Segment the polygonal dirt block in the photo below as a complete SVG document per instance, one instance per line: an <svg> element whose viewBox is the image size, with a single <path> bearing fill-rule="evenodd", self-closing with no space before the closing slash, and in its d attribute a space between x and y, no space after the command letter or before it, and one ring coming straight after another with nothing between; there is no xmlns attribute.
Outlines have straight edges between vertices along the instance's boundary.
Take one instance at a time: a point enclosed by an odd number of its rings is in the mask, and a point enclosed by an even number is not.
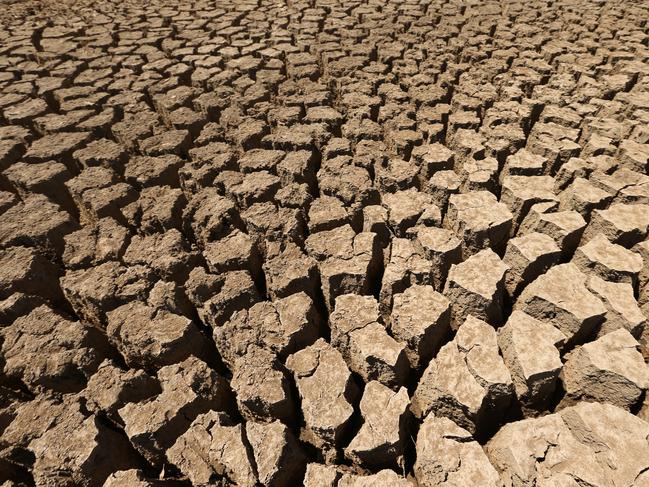
<svg viewBox="0 0 649 487"><path fill-rule="evenodd" d="M413 285L401 293L395 295L392 310L390 325L390 332L395 339L406 344L405 352L409 360L410 365L415 369L420 369L426 366L430 359L435 355L450 332L451 304L447 298L434 290L432 286Z"/></svg>
<svg viewBox="0 0 649 487"><path fill-rule="evenodd" d="M612 404L627 410L636 405L649 386L649 368L638 349L640 345L627 330L618 329L578 348L567 355L561 376L566 395L562 401L562 405L569 405L581 400Z"/></svg>
<svg viewBox="0 0 649 487"><path fill-rule="evenodd" d="M462 428L446 417L438 417L431 413L425 419L417 435L416 446L417 459L414 468L415 477L420 485L433 486L444 486L475 485L496 487L502 485L498 474L487 458L480 445L475 441L467 430Z"/></svg>
<svg viewBox="0 0 649 487"><path fill-rule="evenodd" d="M567 338L556 328L549 323L543 323L520 311L514 311L508 319L506 324L498 330L498 342L505 364L511 373L517 397L524 406L543 410L554 393L562 364L559 352Z"/></svg>
<svg viewBox="0 0 649 487"><path fill-rule="evenodd" d="M557 263L561 256L561 250L552 238L542 233L533 232L509 240L503 260L508 267L505 279L505 286L510 296L516 296L531 282L553 265Z"/></svg>
<svg viewBox="0 0 649 487"><path fill-rule="evenodd" d="M192 356L182 362L164 367L158 370L157 376L162 388L162 393L145 402L129 403L117 411L124 426L124 430L131 443L148 461L155 465L160 465L164 460L165 451L173 445L177 438L185 432L197 416L211 410L224 411L230 407L231 395L225 379L209 368L207 364Z"/></svg>
<svg viewBox="0 0 649 487"><path fill-rule="evenodd" d="M423 418L431 411L447 417L470 432L481 434L494 426L503 415L511 400L514 393L514 389L511 376L499 354L496 331L485 322L469 316L458 330L454 340L444 346L424 371L412 399L411 409L418 418Z"/></svg>
<svg viewBox="0 0 649 487"><path fill-rule="evenodd" d="M303 293L299 293L272 302L266 301L260 302L234 313L229 320L222 325L214 327L213 336L222 358L228 365L233 365L238 357L244 356L251 347L258 346L271 351L283 359L288 355L313 343L318 338L319 316L310 297Z"/></svg>
<svg viewBox="0 0 649 487"><path fill-rule="evenodd" d="M291 421L295 415L293 400L291 391L285 370L272 352L252 345L248 350L247 354L236 359L233 366L233 375L230 384L237 397L237 401L241 414L250 421L270 421L277 419L287 423Z"/></svg>
<svg viewBox="0 0 649 487"><path fill-rule="evenodd" d="M603 322L607 310L601 300L588 290L586 286L587 276L580 271L573 263L555 265L525 288L514 305L514 309L520 310L541 321L550 322L565 335L568 343L573 344L585 339Z"/></svg>
<svg viewBox="0 0 649 487"><path fill-rule="evenodd" d="M345 294L336 299L335 309L330 316L331 342L342 354L352 371L357 373L366 381L377 380L387 386L395 388L402 384L408 371L408 363L403 345L390 336L385 329L379 322L378 309L377 303L373 297L350 294Z"/></svg>
<svg viewBox="0 0 649 487"><path fill-rule="evenodd" d="M589 273L593 273L606 280L615 282L628 283L635 287L637 283L638 275L641 270L643 265L643 261L641 256L619 245L611 243L607 238L600 234L589 240L588 243L577 248L573 257L572 261L582 272Z"/></svg>
<svg viewBox="0 0 649 487"><path fill-rule="evenodd" d="M2 340L1 348L4 364L4 372L8 378L21 381L31 390L36 392L42 389L48 389L60 392L78 392L86 386L87 381L95 372L104 358L108 357L111 352L105 337L99 330L84 323L67 319L45 305L41 305L25 316L20 317L9 326L0 329Z"/></svg>
<svg viewBox="0 0 649 487"><path fill-rule="evenodd" d="M326 458L335 458L335 449L351 425L351 421L354 410L353 405L358 394L357 387L341 354L322 339L320 339L312 345L288 357L285 365L293 373L300 398L302 412L304 419L304 427L301 438L322 449Z"/></svg>
<svg viewBox="0 0 649 487"><path fill-rule="evenodd" d="M154 369L183 361L191 355L202 357L205 345L203 336L191 319L149 306L139 302L131 302L107 313L108 324L106 332L124 357L127 364L131 367L139 367L147 369Z"/></svg>
<svg viewBox="0 0 649 487"><path fill-rule="evenodd" d="M406 389L402 387L397 393L376 381L371 381L366 385L360 404L360 409L364 421L363 425L356 435L345 449L345 455L359 465L374 468L397 466L401 464L406 435L409 399Z"/></svg>
<svg viewBox="0 0 649 487"><path fill-rule="evenodd" d="M512 225L513 215L504 203L499 203L494 195L486 191L478 191L465 194L452 195L449 200L449 207L444 219L444 227L454 231L463 242L463 252L466 257L486 248L490 248L496 251L503 250Z"/></svg>
<svg viewBox="0 0 649 487"><path fill-rule="evenodd" d="M443 294L447 297L452 304L452 313L451 326L454 330L458 328L467 316L471 315L497 325L503 321L503 304L505 289L505 274L508 267L491 249L485 249L473 255L460 264L452 265L445 286Z"/></svg>

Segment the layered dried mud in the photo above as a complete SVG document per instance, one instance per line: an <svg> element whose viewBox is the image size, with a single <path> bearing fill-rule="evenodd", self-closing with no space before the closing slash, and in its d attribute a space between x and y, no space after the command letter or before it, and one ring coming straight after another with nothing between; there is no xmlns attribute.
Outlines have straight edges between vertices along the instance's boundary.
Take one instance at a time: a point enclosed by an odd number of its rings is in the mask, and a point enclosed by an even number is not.
<svg viewBox="0 0 649 487"><path fill-rule="evenodd" d="M649 486L649 446L649 6L646 2L369 0L85 1L5 1L0 18L0 486L267 486L278 487L445 486Z"/></svg>

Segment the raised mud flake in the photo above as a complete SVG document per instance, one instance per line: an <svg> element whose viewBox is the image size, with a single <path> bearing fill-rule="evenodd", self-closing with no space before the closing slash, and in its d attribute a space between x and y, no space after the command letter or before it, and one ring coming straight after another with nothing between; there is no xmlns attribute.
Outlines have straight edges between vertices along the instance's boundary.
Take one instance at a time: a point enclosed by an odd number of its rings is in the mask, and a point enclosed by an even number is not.
<svg viewBox="0 0 649 487"><path fill-rule="evenodd" d="M508 156L500 175L501 179L508 175L515 176L542 176L546 173L546 169L548 165L548 160L541 156L532 153L525 149L521 149L514 154Z"/></svg>
<svg viewBox="0 0 649 487"><path fill-rule="evenodd" d="M627 410L636 405L649 386L649 369L638 349L640 345L627 330L618 329L578 348L567 355L561 378L566 394L561 405L573 404L578 401L589 401L612 404Z"/></svg>
<svg viewBox="0 0 649 487"><path fill-rule="evenodd" d="M513 223L511 231L512 235L517 230L518 226L523 220L531 207L535 204L550 201L559 201L553 192L554 182L553 178L549 176L507 176L502 180L500 202L505 204L513 214Z"/></svg>
<svg viewBox="0 0 649 487"><path fill-rule="evenodd" d="M0 330L2 338L1 348L4 359L4 373L10 378L21 381L32 391L37 392L43 388L61 392L77 392L85 387L88 379L97 369L102 360L110 354L108 343L100 331L88 325L70 320L55 312L46 305L41 305L30 313L17 319L14 323Z"/></svg>
<svg viewBox="0 0 649 487"><path fill-rule="evenodd" d="M227 235L231 226L237 219L235 205L231 200L219 194L215 188L206 188L195 195L190 199L188 204L183 213L183 220L185 224L184 230L187 234L194 235L195 239L203 246L209 242Z"/></svg>
<svg viewBox="0 0 649 487"><path fill-rule="evenodd" d="M643 263L642 257L638 254L616 244L611 243L604 235L600 234L592 238L585 245L578 247L573 257L572 261L582 272L593 273L606 280L610 281L630 284L635 288Z"/></svg>
<svg viewBox="0 0 649 487"><path fill-rule="evenodd" d="M123 435L105 426L97 416L93 415L86 418L78 414L74 419L60 423L30 443L29 448L34 454L35 460L33 469L35 481L39 485L59 485L68 486L77 485L84 486L101 485L110 474L117 470L127 469L137 466L132 449Z"/></svg>
<svg viewBox="0 0 649 487"><path fill-rule="evenodd" d="M378 305L374 297L352 294L345 294L336 298L335 309L330 316L331 342L342 354L352 371L357 373L366 381L377 380L387 386L397 388L404 383L408 369L408 363L404 350L404 346L389 335L383 325L379 322Z"/></svg>
<svg viewBox="0 0 649 487"><path fill-rule="evenodd" d="M491 464L481 447L466 429L462 428L446 417L438 417L431 413L425 418L417 436L416 445L417 460L414 466L414 473L419 485L427 487L468 485L500 487L502 483L497 472Z"/></svg>
<svg viewBox="0 0 649 487"><path fill-rule="evenodd" d="M121 408L128 403L141 402L161 392L160 386L157 380L143 371L135 369L125 370L117 366L111 360L104 360L89 380L86 388L83 392L86 402L86 407L95 414L102 412L110 419L118 424L122 421L117 412Z"/></svg>
<svg viewBox="0 0 649 487"><path fill-rule="evenodd" d="M179 188L171 188L167 186L151 186L141 190L138 200L122 208L121 213L131 227L140 229L140 233L150 234L157 232L163 233L172 229L182 230L182 213L187 204L185 196Z"/></svg>
<svg viewBox="0 0 649 487"><path fill-rule="evenodd" d="M233 375L230 384L237 398L240 413L249 421L268 421L279 420L289 424L295 417L294 403L285 370L273 352L256 346L251 346L245 355L237 357L233 365Z"/></svg>
<svg viewBox="0 0 649 487"><path fill-rule="evenodd" d="M265 239L271 242L286 243L291 242L303 244L306 232L305 229L304 214L302 210L298 208L289 208L279 207L270 201L265 203L257 203L241 213L241 218L244 222L247 233L256 237Z"/></svg>
<svg viewBox="0 0 649 487"><path fill-rule="evenodd" d="M319 280L317 264L314 259L304 254L298 246L289 242L281 252L265 260L263 267L267 290L271 299L276 300L298 293L303 292L315 299L317 295Z"/></svg>
<svg viewBox="0 0 649 487"><path fill-rule="evenodd" d="M214 274L218 274L235 270L248 270L254 275L259 275L259 271L261 266L259 251L257 244L250 236L240 231L235 229L232 233L220 239L206 244L203 254L209 270Z"/></svg>
<svg viewBox="0 0 649 487"><path fill-rule="evenodd" d="M422 369L438 351L443 342L450 333L451 304L449 300L428 285L413 285L401 293L395 295L392 310L390 325L390 330L393 337L406 345L405 352L410 364L413 369Z"/></svg>
<svg viewBox="0 0 649 487"><path fill-rule="evenodd" d="M392 309L394 295L405 290L412 285L427 285L432 284L433 280L432 274L433 270L431 264L423 256L412 241L404 238L393 238L389 251L389 258L385 267L379 295L381 315L387 323L391 307Z"/></svg>
<svg viewBox="0 0 649 487"><path fill-rule="evenodd" d="M388 211L388 216L387 221L391 228L393 233L398 237L405 237L408 229L416 225L423 218L429 220L434 213L438 216L433 217L432 225L441 226L441 210L433 202L431 197L414 189L384 195L382 199L382 204Z"/></svg>
<svg viewBox="0 0 649 487"><path fill-rule="evenodd" d="M477 433L481 434L497 426L512 398L514 389L511 376L499 354L496 331L485 322L469 316L459 329L453 341L445 345L427 367L412 398L411 410L419 418L423 418L432 410L438 415L447 417L473 434Z"/></svg>
<svg viewBox="0 0 649 487"><path fill-rule="evenodd" d="M30 193L39 193L44 195L68 211L73 211L74 205L64 183L70 179L72 175L65 165L54 161L39 163L31 163L19 162L14 164L3 172L6 177L23 199L28 198Z"/></svg>
<svg viewBox="0 0 649 487"><path fill-rule="evenodd" d="M57 256L63 254L64 242L64 236L79 228L71 216L44 196L40 195L31 195L8 209L0 215L0 247L19 246L36 247L46 255Z"/></svg>
<svg viewBox="0 0 649 487"><path fill-rule="evenodd" d="M458 194L463 184L463 178L453 170L436 171L429 180L425 181L423 186L425 191L431 195L434 203L440 207L446 213L450 197Z"/></svg>
<svg viewBox="0 0 649 487"><path fill-rule="evenodd" d="M649 205L639 204L627 204L617 203L611 205L608 209L602 210L594 210L590 221L583 237L583 242L587 242L598 234L602 234L613 243L629 248L641 241L645 239L649 230Z"/></svg>
<svg viewBox="0 0 649 487"><path fill-rule="evenodd" d="M23 141L15 139L0 139L0 170L4 170L8 168L17 161L25 151L25 144Z"/></svg>
<svg viewBox="0 0 649 487"><path fill-rule="evenodd" d="M280 487L286 485L297 485L301 481L305 468L306 458L290 429L279 421L275 421L269 424L250 422L246 423L246 433L248 441L253 451L256 469L258 474L259 481L264 485Z"/></svg>
<svg viewBox="0 0 649 487"><path fill-rule="evenodd" d="M452 231L436 227L418 226L409 230L408 235L410 238L414 237L413 244L418 251L431 263L433 283L436 290L441 291L447 278L449 270L453 264L459 264L462 260L462 241L456 237Z"/></svg>
<svg viewBox="0 0 649 487"><path fill-rule="evenodd" d="M142 153L149 156L162 156L167 154L182 155L187 153L191 145L191 139L188 130L170 130L140 141L139 148Z"/></svg>
<svg viewBox="0 0 649 487"><path fill-rule="evenodd" d="M238 160L238 165L241 172L246 173L257 171L267 171L275 174L277 165L281 162L286 153L282 151L259 149L254 149L245 152Z"/></svg>
<svg viewBox="0 0 649 487"><path fill-rule="evenodd" d="M345 455L357 464L371 468L390 467L395 468L403 464L403 456L408 424L409 414L408 410L409 400L406 389L402 387L396 392L390 389L376 381L370 381L366 386L360 404L360 409L364 422L357 434L345 449Z"/></svg>
<svg viewBox="0 0 649 487"><path fill-rule="evenodd" d="M179 183L178 172L183 163L181 159L174 155L163 155L158 157L142 156L131 157L125 167L124 175L126 182L138 188L153 186L166 186L177 187Z"/></svg>
<svg viewBox="0 0 649 487"><path fill-rule="evenodd" d="M411 154L411 158L416 162L419 167L419 178L422 183L428 181L436 171L449 170L453 169L454 161L454 156L453 152L443 145L439 143L432 144L426 144L414 147Z"/></svg>
<svg viewBox="0 0 649 487"><path fill-rule="evenodd" d="M77 150L71 155L80 168L96 166L102 166L121 171L126 160L127 156L126 151L118 144L108 139L99 139L90 142L82 149Z"/></svg>
<svg viewBox="0 0 649 487"><path fill-rule="evenodd" d="M370 284L376 273L380 252L375 234L370 232L356 234L349 224L329 231L324 231L313 234L308 237L305 243L307 254L316 259L320 270L321 284L326 304L328 309L333 309L336 297L347 293L366 294L370 293Z"/></svg>
<svg viewBox="0 0 649 487"><path fill-rule="evenodd" d="M140 367L148 369L154 369L179 362L191 355L202 356L205 344L204 339L198 328L189 318L171 313L165 310L155 309L142 303L131 302L107 313L108 325L106 329L107 335L112 339L130 367Z"/></svg>
<svg viewBox="0 0 649 487"><path fill-rule="evenodd" d="M485 320L494 325L498 325L503 321L505 285L505 277L508 267L491 249L485 249L470 257L460 264L452 265L447 279L443 293L452 303L452 315L451 326L456 330L469 315Z"/></svg>
<svg viewBox="0 0 649 487"><path fill-rule="evenodd" d="M24 125L28 125L33 122L34 119L47 113L50 110L47 104L43 99L33 98L12 105L3 109L2 112L4 119L11 124Z"/></svg>
<svg viewBox="0 0 649 487"><path fill-rule="evenodd" d="M512 227L512 214L504 203L499 203L493 194L486 191L479 191L466 194L452 195L449 200L449 207L444 220L444 226L454 231L463 242L463 254L468 256L486 248L498 251L503 249Z"/></svg>
<svg viewBox="0 0 649 487"><path fill-rule="evenodd" d="M102 487L119 487L124 485L128 485L134 487L171 487L176 485L175 480L163 480L148 478L144 475L142 471L138 469L131 469L129 470L122 470L116 471L109 475Z"/></svg>
<svg viewBox="0 0 649 487"><path fill-rule="evenodd" d="M249 349L255 346L261 347L274 353L283 359L288 355L312 344L318 338L319 318L313 302L305 293L299 293L272 302L264 301L235 312L227 322L214 328L213 335L218 349L224 361L232 367L238 357L245 357Z"/></svg>
<svg viewBox="0 0 649 487"><path fill-rule="evenodd" d="M205 485L212 483L221 478L225 478L243 487L252 487L257 484L257 480L254 458L246 437L246 432L243 424L235 424L224 412L210 411L196 417L189 427L167 451L167 459L179 468L189 479L195 485Z"/></svg>
<svg viewBox="0 0 649 487"><path fill-rule="evenodd" d="M416 186L418 170L417 166L401 158L390 158L385 165L377 165L375 168L375 182L380 192L384 194L389 194L410 189Z"/></svg>
<svg viewBox="0 0 649 487"><path fill-rule="evenodd" d="M304 425L301 438L322 449L326 458L334 459L336 455L335 449L348 429L354 411L353 404L358 394L357 388L341 354L321 338L312 345L288 357L285 365L293 373L301 401L301 407L304 420Z"/></svg>
<svg viewBox="0 0 649 487"><path fill-rule="evenodd" d="M313 155L312 151L301 150L288 152L284 158L277 164L276 169L277 174L280 178L281 184L286 185L292 182L304 183L313 188L316 177L314 172Z"/></svg>
<svg viewBox="0 0 649 487"><path fill-rule="evenodd" d="M524 406L539 410L544 409L556 389L558 378L563 366L559 352L565 342L565 336L556 328L549 323L543 323L520 311L514 311L510 316L505 325L498 330L498 342L505 364L511 373L517 397Z"/></svg>
<svg viewBox="0 0 649 487"><path fill-rule="evenodd" d="M61 290L57 283L59 271L58 267L34 249L25 247L10 247L0 252L0 299L6 299L15 293L23 293L27 295L35 295L54 302L59 301L62 296Z"/></svg>
<svg viewBox="0 0 649 487"><path fill-rule="evenodd" d="M621 409L609 404L582 402L577 405L547 416L515 422L505 425L486 445L486 454L505 482L515 487L523 487L544 482L572 482L576 480L593 485L640 485L647 480L647 460L649 453L646 441L649 430L646 422ZM600 456L603 451L607 452L605 457Z"/></svg>
<svg viewBox="0 0 649 487"><path fill-rule="evenodd" d="M20 396L3 387L3 404L13 402L10 408L3 407L3 432L0 442L0 472L6 478L22 469L27 470L31 468L33 463L33 458L28 450L29 444L40 437L53 427L63 422L83 418L82 404L78 397L72 394L59 396L47 394L40 395L29 401L20 402Z"/></svg>
<svg viewBox="0 0 649 487"><path fill-rule="evenodd" d="M134 235L122 258L123 262L127 265L133 267L141 265L149 268L159 277L166 280L172 280L180 284L185 282L189 273L199 262L199 256L197 252L192 250L189 244L178 230L172 229L162 234L155 233L147 236Z"/></svg>
<svg viewBox="0 0 649 487"><path fill-rule="evenodd" d="M379 486L408 487L412 487L412 483L408 480L400 476L392 470L386 469L375 474L369 475L360 475L348 473L342 475L337 484L338 487L368 487Z"/></svg>
<svg viewBox="0 0 649 487"><path fill-rule="evenodd" d="M587 276L580 271L573 263L556 265L539 277L524 289L515 304L514 308L522 311L541 321L550 322L565 335L569 343L578 343L583 340L601 324L607 311L602 301L587 289L586 284Z"/></svg>
<svg viewBox="0 0 649 487"><path fill-rule="evenodd" d="M561 206L562 209L578 211L585 219L589 219L592 212L597 209L602 209L606 208L613 198L611 194L597 187L584 178L577 178L560 194Z"/></svg>
<svg viewBox="0 0 649 487"><path fill-rule="evenodd" d="M232 271L217 275L207 273L203 267L196 267L190 273L184 287L188 297L196 309L202 322L215 328L224 324L234 312L250 307L260 299L258 292L250 275L247 271Z"/></svg>
<svg viewBox="0 0 649 487"><path fill-rule="evenodd" d="M321 196L313 201L309 209L308 216L308 227L310 233L318 233L316 232L331 230L337 227L350 223L350 214L341 200L332 196Z"/></svg>
<svg viewBox="0 0 649 487"><path fill-rule="evenodd" d="M336 466L320 464L321 463L309 463L307 465L303 483L304 487L336 487L341 474L339 470Z"/></svg>
<svg viewBox="0 0 649 487"><path fill-rule="evenodd" d="M303 209L307 210L310 206L311 202L313 198L309 191L307 184L291 184L278 190L275 196L275 200L280 207Z"/></svg>
<svg viewBox="0 0 649 487"><path fill-rule="evenodd" d="M115 220L111 218L102 218L93 225L88 225L65 236L65 248L62 258L65 267L72 270L96 266L108 261L118 261L128 246L130 235L129 230L121 225Z"/></svg>
<svg viewBox="0 0 649 487"><path fill-rule="evenodd" d="M266 171L255 171L244 176L240 184L237 184L230 188L230 190L239 205L242 209L247 209L255 203L271 201L280 186L280 181L278 177Z"/></svg>
<svg viewBox="0 0 649 487"><path fill-rule="evenodd" d="M555 211L552 209L557 207L555 202L537 203L532 206L526 217L520 225L518 234L522 235L533 232L543 233L553 238L562 251L562 256L567 257L571 255L578 246L583 233L586 228L587 223L580 214L575 211Z"/></svg>
<svg viewBox="0 0 649 487"><path fill-rule="evenodd" d="M137 266L125 267L118 262L110 261L94 267L67 271L65 275L60 278L60 284L65 296L77 315L98 327L104 327L106 323L106 313L122 305L135 300L145 301L149 291L153 285L154 277L152 271L143 266Z"/></svg>
<svg viewBox="0 0 649 487"><path fill-rule="evenodd" d="M90 134L86 132L63 132L57 134L47 135L32 142L29 148L23 157L23 161L32 163L45 162L52 160L63 162L71 172L76 172L76 168L72 161L72 153L86 144L90 138Z"/></svg>
<svg viewBox="0 0 649 487"><path fill-rule="evenodd" d="M224 411L230 407L231 395L225 379L209 368L207 364L194 357L190 357L183 362L161 368L156 375L162 387L162 393L145 402L129 403L117 411L124 425L124 430L132 445L153 465L161 465L164 460L164 452L172 446L179 436L183 434L198 415L203 414L211 410Z"/></svg>
<svg viewBox="0 0 649 487"><path fill-rule="evenodd" d="M507 245L503 261L509 267L505 276L505 286L510 296L516 296L529 284L553 265L557 263L561 256L561 250L552 238L542 233L532 232L519 237L510 239Z"/></svg>
<svg viewBox="0 0 649 487"><path fill-rule="evenodd" d="M318 184L321 194L337 197L345 203L353 208L360 207L369 204L373 204L378 202L378 194L372 183L371 177L367 169L349 164L339 165L324 165L317 173Z"/></svg>

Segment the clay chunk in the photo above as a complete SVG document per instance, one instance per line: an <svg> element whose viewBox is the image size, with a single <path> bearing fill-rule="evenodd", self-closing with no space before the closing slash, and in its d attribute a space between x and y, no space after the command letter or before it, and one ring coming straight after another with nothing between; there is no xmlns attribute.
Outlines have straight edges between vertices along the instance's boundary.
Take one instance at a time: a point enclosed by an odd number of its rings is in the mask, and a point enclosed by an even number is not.
<svg viewBox="0 0 649 487"><path fill-rule="evenodd" d="M603 322L607 310L602 301L589 291L586 285L587 276L580 271L573 263L555 265L525 288L516 302L514 307L542 321L550 322L566 336L568 342L574 343L584 339L599 325Z"/></svg>
<svg viewBox="0 0 649 487"><path fill-rule="evenodd" d="M363 426L345 449L345 455L357 464L373 468L388 467L397 467L403 464L403 452L406 438L409 398L405 388L401 388L396 393L377 381L371 381L366 386L360 404L360 408L364 421Z"/></svg>
<svg viewBox="0 0 649 487"><path fill-rule="evenodd" d="M173 445L179 436L185 433L196 417L211 410L223 411L230 408L231 395L225 379L209 368L207 364L194 357L190 357L183 362L161 368L156 375L163 391L146 402L128 403L117 411L124 425L124 430L132 445L153 465L161 465L164 460L165 451Z"/></svg>
<svg viewBox="0 0 649 487"><path fill-rule="evenodd" d="M109 356L110 350L106 340L99 330L81 322L70 320L42 304L25 316L19 318L10 326L0 329L2 355L4 359L4 373L9 377L21 381L33 392L45 389L66 393L80 391L85 387L88 379L95 373L103 359Z"/></svg>
<svg viewBox="0 0 649 487"><path fill-rule="evenodd" d="M559 352L565 341L565 336L556 328L549 323L543 323L520 311L516 310L510 316L506 324L498 330L498 342L505 363L511 374L517 397L523 405L541 410L545 407L555 391L559 375L563 366Z"/></svg>
<svg viewBox="0 0 649 487"><path fill-rule="evenodd" d="M514 388L511 375L499 354L496 331L488 324L470 315L458 330L454 340L445 345L424 371L412 399L411 411L419 418L423 418L432 411L439 415L447 417L473 434L480 434L490 427L494 427L505 412L514 394Z"/></svg>
<svg viewBox="0 0 649 487"><path fill-rule="evenodd" d="M505 287L505 275L508 267L491 249L485 249L473 255L460 264L451 266L443 294L452 304L452 315L451 326L455 331L468 316L472 315L495 325L500 324L503 319L503 314Z"/></svg>
<svg viewBox="0 0 649 487"><path fill-rule="evenodd" d="M321 449L327 458L335 458L336 454L335 449L350 426L354 409L353 405L358 395L358 389L341 354L321 338L313 344L288 357L285 365L293 374L300 398L304 424L301 438Z"/></svg>
<svg viewBox="0 0 649 487"><path fill-rule="evenodd" d="M504 483L513 487L527 487L532 485L581 483L587 485L642 485L649 481L647 472L649 449L646 438L649 433L649 424L618 407L608 404L581 402L574 406L540 418L522 420L505 425L486 445L486 452L489 459L499 473Z"/></svg>
<svg viewBox="0 0 649 487"><path fill-rule="evenodd" d="M578 348L567 355L561 377L566 394L562 404L569 404L582 400L613 404L627 410L634 406L640 399L649 386L649 369L639 350L639 344L626 329L618 329Z"/></svg>
<svg viewBox="0 0 649 487"><path fill-rule="evenodd" d="M460 427L448 418L438 417L430 413L425 419L417 435L416 446L417 459L414 468L415 476L419 485L425 487L474 485L498 487L502 485L499 475L488 459L481 447L472 437L468 431Z"/></svg>
<svg viewBox="0 0 649 487"><path fill-rule="evenodd" d="M386 386L395 388L403 384L408 370L408 364L403 344L398 342L388 334L384 326L379 323L378 308L377 302L373 297L350 294L345 294L337 298L334 312L330 316L331 342L342 354L352 371L357 373L366 381L377 380Z"/></svg>

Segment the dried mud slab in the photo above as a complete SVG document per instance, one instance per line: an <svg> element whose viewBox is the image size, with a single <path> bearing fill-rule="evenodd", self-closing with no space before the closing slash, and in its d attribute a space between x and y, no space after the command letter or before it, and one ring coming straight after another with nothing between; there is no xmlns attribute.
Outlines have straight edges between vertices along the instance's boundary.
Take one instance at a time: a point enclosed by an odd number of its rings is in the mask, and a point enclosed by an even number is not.
<svg viewBox="0 0 649 487"><path fill-rule="evenodd" d="M649 129L648 4L605 0L448 2L444 0L348 2L342 0L136 1L8 0L0 11L0 486L267 487L649 485Z"/></svg>

